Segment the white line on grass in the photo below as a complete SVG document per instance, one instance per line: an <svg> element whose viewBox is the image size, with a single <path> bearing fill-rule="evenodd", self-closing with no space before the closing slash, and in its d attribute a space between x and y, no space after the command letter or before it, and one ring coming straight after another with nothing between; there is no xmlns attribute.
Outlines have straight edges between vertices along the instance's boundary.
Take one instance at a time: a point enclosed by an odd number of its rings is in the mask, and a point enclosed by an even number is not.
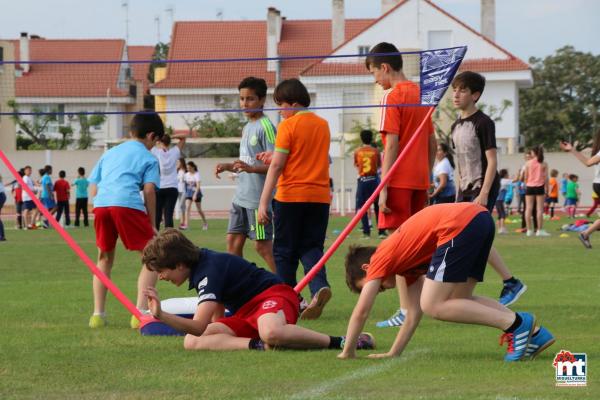
<svg viewBox="0 0 600 400"><path fill-rule="evenodd" d="M313 399L322 396L338 387L342 386L347 383L358 379L362 379L377 374L430 352L430 349L424 348L404 353L400 358L387 359L383 361L379 360L371 360L377 365L373 365L353 371L349 374L324 382L309 389L288 396L288 399L293 400Z"/></svg>

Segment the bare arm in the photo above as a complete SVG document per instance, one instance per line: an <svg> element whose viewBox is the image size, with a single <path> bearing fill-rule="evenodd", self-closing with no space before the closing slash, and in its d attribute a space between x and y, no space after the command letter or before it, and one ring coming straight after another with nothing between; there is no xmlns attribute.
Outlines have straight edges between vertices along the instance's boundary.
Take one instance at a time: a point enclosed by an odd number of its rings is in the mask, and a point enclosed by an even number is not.
<svg viewBox="0 0 600 400"><path fill-rule="evenodd" d="M180 152L182 152L185 146L186 140L187 139L183 136L178 136L179 141L178 139L177 147L179 148Z"/></svg>
<svg viewBox="0 0 600 400"><path fill-rule="evenodd" d="M387 175L393 164L396 160L399 152L399 139L398 135L392 134L388 134L386 141L385 150L381 173L382 179ZM387 184L382 188L384 189L380 192L379 201L379 205L381 212L386 213L390 213L391 211L387 206Z"/></svg>
<svg viewBox="0 0 600 400"><path fill-rule="evenodd" d="M269 204L271 201L272 194L275 188L280 175L282 173L287 161L288 154L283 152L275 151L270 164L268 170L260 200L258 212L258 222L262 224L269 222L268 214Z"/></svg>
<svg viewBox="0 0 600 400"><path fill-rule="evenodd" d="M560 145L561 149L572 154L584 165L588 167L595 165L600 163L600 155L593 155L589 158L585 157L581 152L577 151L575 147L569 143L565 142L561 142Z"/></svg>
<svg viewBox="0 0 600 400"><path fill-rule="evenodd" d="M379 292L381 284L381 279L374 279L365 284L361 292L357 303L353 311L347 328L346 339L343 351L337 357L343 359L356 357L356 348L358 337L362 330L368 317L374 303L376 297Z"/></svg>
<svg viewBox="0 0 600 400"><path fill-rule="evenodd" d="M485 151L487 162L487 166L482 187L479 195L474 202L479 204L485 207L487 206L488 198L495 176L497 172L497 149L490 149Z"/></svg>
<svg viewBox="0 0 600 400"><path fill-rule="evenodd" d="M152 228L155 226L156 206L156 186L152 183L146 183L143 187L144 200L147 213L151 223Z"/></svg>
<svg viewBox="0 0 600 400"><path fill-rule="evenodd" d="M447 184L448 180L448 175L444 173L443 173L439 175L438 174L439 182L440 180L439 185L435 190L430 196L430 197L434 197L438 195L439 193L443 191Z"/></svg>
<svg viewBox="0 0 600 400"><path fill-rule="evenodd" d="M220 179L220 175L219 174L225 171L233 172L234 170L234 164L232 163L220 163L215 166L215 177L219 179Z"/></svg>
<svg viewBox="0 0 600 400"><path fill-rule="evenodd" d="M435 137L435 134L430 134L429 137L429 167L430 171L431 171L435 162L435 158L437 149L437 141Z"/></svg>
<svg viewBox="0 0 600 400"><path fill-rule="evenodd" d="M144 290L144 294L148 299L148 305L153 316L176 330L197 336L201 336L212 319L213 315L220 310L220 304L212 301L207 301L200 304L198 306L193 319L186 318L182 317L162 311L157 290L153 287L149 287Z"/></svg>
<svg viewBox="0 0 600 400"><path fill-rule="evenodd" d="M245 172L250 173L265 174L268 172L269 166L264 164L252 166L240 160L236 160L233 164L233 168L235 172Z"/></svg>
<svg viewBox="0 0 600 400"><path fill-rule="evenodd" d="M369 357L374 358L395 357L400 356L403 351L406 347L411 339L422 318L423 313L420 306L420 297L423 285L424 277L420 277L418 281L407 287L407 296L408 304L404 305L407 309L406 319L402 325L391 348L387 353L370 355Z"/></svg>

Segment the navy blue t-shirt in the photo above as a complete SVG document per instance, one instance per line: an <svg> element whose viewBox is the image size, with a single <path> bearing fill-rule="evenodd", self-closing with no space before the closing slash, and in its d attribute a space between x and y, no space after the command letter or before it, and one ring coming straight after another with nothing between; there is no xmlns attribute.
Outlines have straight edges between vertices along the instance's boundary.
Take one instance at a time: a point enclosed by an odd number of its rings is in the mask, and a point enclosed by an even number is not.
<svg viewBox="0 0 600 400"><path fill-rule="evenodd" d="M203 248L199 250L200 256L198 263L192 268L189 280L189 289L195 289L198 293L198 304L207 301L213 301L223 304L230 312L234 313L246 303L258 294L275 285L283 283L281 279L273 274L240 257L226 253L221 253Z"/></svg>

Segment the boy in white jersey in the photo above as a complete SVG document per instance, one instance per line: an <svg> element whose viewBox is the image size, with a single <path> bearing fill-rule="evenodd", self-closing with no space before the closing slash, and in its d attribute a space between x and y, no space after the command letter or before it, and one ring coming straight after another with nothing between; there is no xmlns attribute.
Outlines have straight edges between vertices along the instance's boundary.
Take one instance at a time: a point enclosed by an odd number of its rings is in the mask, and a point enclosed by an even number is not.
<svg viewBox="0 0 600 400"><path fill-rule="evenodd" d="M276 130L269 118L263 114L262 110L266 99L267 85L264 79L252 77L247 77L239 84L240 104L248 121L243 130L240 146L240 158L234 162L218 164L215 169L215 174L218 179L221 172L228 171L238 173L238 183L231 207L227 236L227 244L229 253L243 257L243 248L247 237L255 241L256 252L265 260L271 271L275 272L275 263L273 258L272 243L273 231L271 222L264 224L259 224L257 220L257 210L264 184L268 166L256 159L256 155L264 151L272 152L274 148Z"/></svg>

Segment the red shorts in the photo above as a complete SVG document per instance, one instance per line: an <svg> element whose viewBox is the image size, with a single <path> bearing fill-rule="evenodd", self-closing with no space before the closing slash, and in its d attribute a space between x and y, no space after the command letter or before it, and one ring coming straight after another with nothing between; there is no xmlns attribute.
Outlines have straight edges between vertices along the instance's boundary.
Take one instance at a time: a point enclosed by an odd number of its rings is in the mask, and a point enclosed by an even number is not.
<svg viewBox="0 0 600 400"><path fill-rule="evenodd" d="M419 190L398 188L388 187L387 192L387 207L391 209L391 213L386 214L379 212L378 229L396 229L402 225L408 218L424 208L428 200L427 190Z"/></svg>
<svg viewBox="0 0 600 400"><path fill-rule="evenodd" d="M154 235L154 231L150 221L148 215L141 211L134 209L123 207L98 207L93 210L95 217L94 222L94 226L96 234L96 245L102 251L106 252L114 250L118 236L120 237L126 249L133 250L142 251L148 242Z"/></svg>
<svg viewBox="0 0 600 400"><path fill-rule="evenodd" d="M299 302L297 293L289 286L284 284L279 284L273 286L257 295L244 305L232 316L219 319L215 322L223 323L235 332L236 337L255 338L259 338L258 326L257 321L263 314L276 313L282 310L288 324L296 324L299 312Z"/></svg>

